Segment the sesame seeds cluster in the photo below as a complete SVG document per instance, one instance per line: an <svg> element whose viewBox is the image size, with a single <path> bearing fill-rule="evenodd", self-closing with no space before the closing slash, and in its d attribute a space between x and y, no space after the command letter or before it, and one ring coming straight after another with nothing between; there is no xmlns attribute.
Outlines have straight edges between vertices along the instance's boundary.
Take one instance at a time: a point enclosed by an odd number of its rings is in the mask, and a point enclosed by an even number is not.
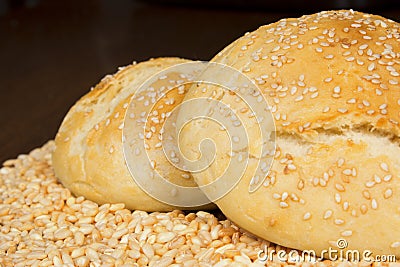
<svg viewBox="0 0 400 267"><path fill-rule="evenodd" d="M42 147L34 150L27 155L21 155L16 159L6 161L0 169L0 265L5 266L166 266L263 266L267 264L257 259L257 255L260 250L290 250L255 237L247 233L228 220L217 217L207 212L185 213L181 211L148 213L140 210L130 211L121 203L108 203L100 205L81 196L76 198L70 191L57 181L52 167L51 154L54 149L54 142L50 141ZM266 262L271 266L311 266L309 262L288 264L275 260ZM332 262L325 260L314 265L319 267L332 266L351 266L350 262ZM380 263L375 266L393 266L386 263ZM363 262L359 266L368 266L372 264Z"/></svg>
<svg viewBox="0 0 400 267"><path fill-rule="evenodd" d="M175 119L173 118L177 115L176 109L182 101L190 84L188 77L182 73L172 72L161 76L149 87L140 92L136 93L131 102L131 108L127 110L129 114L126 120L134 122L126 126L124 140L130 143L130 148L138 158L146 156L150 159L150 164L147 175L152 178L155 172L162 173L165 178L169 179L175 184L183 186L195 186L191 176L188 172L182 171L171 165L180 166L180 153L177 145L175 133L176 133ZM166 154L165 158L160 156L164 154L164 150ZM168 163L167 159L172 163Z"/></svg>
<svg viewBox="0 0 400 267"><path fill-rule="evenodd" d="M400 54L399 50L400 30L398 23L381 17L352 11L333 11L304 16L297 19L284 19L276 23L261 27L257 30L247 34L220 52L213 60L239 69L252 78L269 100L278 131L281 130L294 133L312 133L319 128L334 128L340 125L360 124L367 122L374 126L399 134L399 106L400 92L395 89L399 87L399 75ZM306 108L309 112L305 118L304 114Z"/></svg>

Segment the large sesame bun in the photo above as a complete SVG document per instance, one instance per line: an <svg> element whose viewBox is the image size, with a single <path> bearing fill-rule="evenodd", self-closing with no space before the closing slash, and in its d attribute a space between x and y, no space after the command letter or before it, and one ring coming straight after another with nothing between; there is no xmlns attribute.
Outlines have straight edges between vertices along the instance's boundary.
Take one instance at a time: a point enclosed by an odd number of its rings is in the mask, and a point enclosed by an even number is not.
<svg viewBox="0 0 400 267"><path fill-rule="evenodd" d="M112 76L107 76L94 88L77 102L70 110L63 121L55 140L56 147L53 156L53 164L56 175L61 182L77 196L83 196L98 203L125 203L127 208L151 211L165 211L178 208L159 201L145 193L135 182L125 160L122 138L125 117L129 123L129 127L143 129L145 125L147 116L161 123L145 126L153 130L151 137L146 135L146 152L140 145L140 134L130 139L136 154L140 154L140 158L134 162L140 165L140 170L147 179L151 179L152 175L155 171L159 172L172 183L189 187L196 186L191 176L187 173L179 170L170 164L164 156L162 147L157 146L159 136L164 115L181 102L185 94L172 91L163 97L162 93L166 87L175 84L178 80L170 79L160 80L150 89L137 92L138 88L148 79L166 68L190 61L185 59L173 58L158 58L123 68ZM157 113L148 114L147 109L151 105ZM157 167L148 163L148 157L157 162ZM131 99L136 92L136 101L130 106ZM175 101L163 105L170 98Z"/></svg>
<svg viewBox="0 0 400 267"><path fill-rule="evenodd" d="M222 63L241 71L254 81L269 104L276 128L276 150L272 166L267 175L254 179L253 172L257 165L268 161L268 155L259 155L257 149L262 146L253 127L248 129L250 157L248 166L240 182L216 203L224 214L240 226L254 234L287 247L320 251L336 247L339 239L346 239L348 246L339 243L339 248L370 250L376 255L385 253L400 256L400 149L399 145L400 123L400 24L379 16L350 11L328 11L293 19L284 19L256 30L238 39L213 58L212 62ZM208 169L193 174L200 186L214 180L220 175L230 158L226 153L226 140L222 141L221 131L211 131L197 122L186 123L181 133L181 146L185 155L190 158L200 157L196 147L205 137L213 139L217 148L224 156L218 155ZM213 85L203 90L191 89L186 99L204 97L216 99L230 103L231 110L240 110L234 93L216 94ZM253 193L249 193L249 185L259 182L264 184ZM202 151L204 157L212 158L206 151ZM179 120L188 119L180 115Z"/></svg>

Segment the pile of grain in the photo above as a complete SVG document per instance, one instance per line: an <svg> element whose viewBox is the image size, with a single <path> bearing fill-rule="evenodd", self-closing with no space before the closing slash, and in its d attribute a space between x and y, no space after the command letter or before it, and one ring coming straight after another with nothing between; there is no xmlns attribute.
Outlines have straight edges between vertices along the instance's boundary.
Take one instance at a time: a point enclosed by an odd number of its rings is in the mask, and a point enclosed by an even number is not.
<svg viewBox="0 0 400 267"><path fill-rule="evenodd" d="M185 214L179 210L167 213L135 211L126 210L123 204L105 204L100 206L82 197L75 197L56 180L51 165L51 153L55 144L51 141L41 148L33 150L29 155L20 155L18 159L6 161L0 171L0 266L7 266L177 266L265 266L257 258L257 253L262 248L279 250L283 248L245 233L239 229L228 220L219 220L212 214L203 211ZM317 264L319 266L339 265L346 266L350 263L324 261ZM281 266L281 262L277 261L269 265ZM308 262L296 265L310 265Z"/></svg>

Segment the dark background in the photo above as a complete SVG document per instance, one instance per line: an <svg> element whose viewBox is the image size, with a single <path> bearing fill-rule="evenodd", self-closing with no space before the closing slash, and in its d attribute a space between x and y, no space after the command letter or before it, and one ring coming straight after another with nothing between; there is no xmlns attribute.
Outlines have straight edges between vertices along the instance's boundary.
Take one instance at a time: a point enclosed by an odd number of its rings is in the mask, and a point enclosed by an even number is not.
<svg viewBox="0 0 400 267"><path fill-rule="evenodd" d="M0 0L0 162L27 152L53 138L63 118L71 106L106 74L113 73L121 66L159 56L176 56L193 59L207 60L228 44L248 31L285 17L293 17L328 9L349 8L379 14L400 22L400 8L397 0L363 0L311 1L227 0L223 1L201 0L142 1L124 0L111 1L77 0L64 1L60 0L28 0L12 1Z"/></svg>

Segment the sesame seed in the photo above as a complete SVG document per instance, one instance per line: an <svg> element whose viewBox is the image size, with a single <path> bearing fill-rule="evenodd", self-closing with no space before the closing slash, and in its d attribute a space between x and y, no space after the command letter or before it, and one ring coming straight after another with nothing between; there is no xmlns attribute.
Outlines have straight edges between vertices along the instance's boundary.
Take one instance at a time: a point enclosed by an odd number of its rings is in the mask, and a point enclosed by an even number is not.
<svg viewBox="0 0 400 267"><path fill-rule="evenodd" d="M303 95L301 95L297 97L295 99L296 102L303 100Z"/></svg>
<svg viewBox="0 0 400 267"><path fill-rule="evenodd" d="M303 220L309 220L311 217L311 213L309 212L305 213L303 216Z"/></svg>
<svg viewBox="0 0 400 267"><path fill-rule="evenodd" d="M365 186L368 188L370 188L374 186L375 184L375 182L373 181L369 181L365 183Z"/></svg>
<svg viewBox="0 0 400 267"><path fill-rule="evenodd" d="M333 213L332 210L327 210L324 214L323 219L325 219L325 220L330 218L331 217Z"/></svg>
<svg viewBox="0 0 400 267"><path fill-rule="evenodd" d="M362 214L364 214L368 211L368 207L364 204L363 203L360 207L360 210Z"/></svg>
<svg viewBox="0 0 400 267"><path fill-rule="evenodd" d="M389 174L389 175L384 176L383 180L386 182L389 182L391 180L392 176L392 175Z"/></svg>
<svg viewBox="0 0 400 267"><path fill-rule="evenodd" d="M341 202L341 198L340 194L336 193L335 194L335 200L338 204L339 203Z"/></svg>
<svg viewBox="0 0 400 267"><path fill-rule="evenodd" d="M350 26L354 28L360 28L361 26L361 24L356 23L352 23Z"/></svg>
<svg viewBox="0 0 400 267"><path fill-rule="evenodd" d="M397 241L391 244L392 249L393 248L399 248L400 246L400 241Z"/></svg>
<svg viewBox="0 0 400 267"><path fill-rule="evenodd" d="M271 50L271 52L275 52L279 50L281 47L279 45L275 47Z"/></svg>
<svg viewBox="0 0 400 267"><path fill-rule="evenodd" d="M343 237L347 237L352 236L353 232L350 230L346 230L342 232L341 233L341 234Z"/></svg>
<svg viewBox="0 0 400 267"><path fill-rule="evenodd" d="M353 217L357 217L357 210L353 209L352 208L351 214Z"/></svg>
<svg viewBox="0 0 400 267"><path fill-rule="evenodd" d="M370 102L366 100L363 100L362 102L364 106L369 107L370 106Z"/></svg>
<svg viewBox="0 0 400 267"><path fill-rule="evenodd" d="M290 196L293 201L297 202L299 200L298 196L294 193L293 192Z"/></svg>
<svg viewBox="0 0 400 267"><path fill-rule="evenodd" d="M288 164L287 166L289 170L296 170L296 166L292 164Z"/></svg>
<svg viewBox="0 0 400 267"><path fill-rule="evenodd" d="M374 177L374 181L379 184L379 182L380 184L382 180L381 179L378 175L375 174Z"/></svg>
<svg viewBox="0 0 400 267"><path fill-rule="evenodd" d="M368 71L373 71L375 68L375 63L371 63L368 67Z"/></svg>
<svg viewBox="0 0 400 267"><path fill-rule="evenodd" d="M297 187L300 191L301 190L304 188L304 180L301 179L301 181L300 179L297 185Z"/></svg>
<svg viewBox="0 0 400 267"><path fill-rule="evenodd" d="M338 111L339 112L343 114L348 112L349 111L345 108L339 108Z"/></svg>
<svg viewBox="0 0 400 267"><path fill-rule="evenodd" d="M305 83L302 81L298 81L297 84L298 86L303 87L305 86Z"/></svg>
<svg viewBox="0 0 400 267"><path fill-rule="evenodd" d="M384 198L386 199L390 198L393 194L392 188L391 190L390 188L388 189L384 192Z"/></svg>
<svg viewBox="0 0 400 267"><path fill-rule="evenodd" d="M280 202L280 207L283 208L287 208L289 205L285 202Z"/></svg>
<svg viewBox="0 0 400 267"><path fill-rule="evenodd" d="M385 109L387 106L387 104L383 104L379 106L379 109Z"/></svg>
<svg viewBox="0 0 400 267"><path fill-rule="evenodd" d="M371 201L371 205L372 209L376 209L375 210L379 207L378 206L376 199L372 199Z"/></svg>
<svg viewBox="0 0 400 267"><path fill-rule="evenodd" d="M368 190L364 190L362 193L364 198L368 200L370 200L371 196L370 197L370 192Z"/></svg>
<svg viewBox="0 0 400 267"><path fill-rule="evenodd" d="M155 146L155 148L159 148L162 147L162 142L158 142Z"/></svg>
<svg viewBox="0 0 400 267"><path fill-rule="evenodd" d="M335 187L338 191L342 192L346 190L345 189L343 185L338 183L336 185L335 183Z"/></svg>
<svg viewBox="0 0 400 267"><path fill-rule="evenodd" d="M352 170L350 169L345 169L341 172L344 174L350 176L352 174ZM338 164L339 168L341 165L339 166L339 162ZM341 160L343 160L342 158Z"/></svg>
<svg viewBox="0 0 400 267"><path fill-rule="evenodd" d="M336 225L342 225L344 222L344 220L340 219L335 219L334 222Z"/></svg>
<svg viewBox="0 0 400 267"><path fill-rule="evenodd" d="M345 201L343 204L343 210L346 211L349 209L349 202Z"/></svg>
<svg viewBox="0 0 400 267"><path fill-rule="evenodd" d="M383 162L380 164L380 168L385 171L388 172L389 171L389 167L388 167L387 163Z"/></svg>

